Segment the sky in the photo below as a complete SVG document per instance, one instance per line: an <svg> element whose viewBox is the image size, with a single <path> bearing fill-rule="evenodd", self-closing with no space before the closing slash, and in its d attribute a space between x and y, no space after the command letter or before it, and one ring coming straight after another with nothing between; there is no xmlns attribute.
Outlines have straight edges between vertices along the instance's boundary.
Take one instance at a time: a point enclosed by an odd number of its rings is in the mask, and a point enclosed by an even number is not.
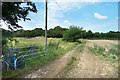
<svg viewBox="0 0 120 80"><path fill-rule="evenodd" d="M116 0L109 2L105 2L101 0L88 0L78 1L72 0L61 2L58 0L49 0L48 3L48 29L53 28L58 25L64 28L69 28L71 24L72 25L79 26L79 27L83 27L83 29L89 31L87 30L92 30L94 32L105 32L114 31L118 31L118 4L117 0ZM38 10L38 13L31 13L27 16L32 19L30 20L32 21L25 21L27 22L21 21L19 22L19 26L20 25L26 30L31 30L37 28L43 28L44 30L45 24L45 1L37 2L35 2L36 6ZM3 26L3 28L7 29L7 27L4 23Z"/></svg>

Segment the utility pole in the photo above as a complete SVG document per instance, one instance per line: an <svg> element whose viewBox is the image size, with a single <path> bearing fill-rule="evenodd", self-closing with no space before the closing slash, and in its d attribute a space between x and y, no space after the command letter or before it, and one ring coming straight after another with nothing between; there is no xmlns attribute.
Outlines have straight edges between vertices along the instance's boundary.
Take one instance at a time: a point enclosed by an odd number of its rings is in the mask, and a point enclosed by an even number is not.
<svg viewBox="0 0 120 80"><path fill-rule="evenodd" d="M47 53L47 0L46 1L46 14L45 18L46 16L45 23L45 56Z"/></svg>

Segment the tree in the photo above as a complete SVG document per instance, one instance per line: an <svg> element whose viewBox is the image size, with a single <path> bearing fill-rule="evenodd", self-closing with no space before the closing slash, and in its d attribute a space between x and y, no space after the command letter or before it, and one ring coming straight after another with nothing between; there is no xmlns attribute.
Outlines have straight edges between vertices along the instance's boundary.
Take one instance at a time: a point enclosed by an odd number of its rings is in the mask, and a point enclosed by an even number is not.
<svg viewBox="0 0 120 80"><path fill-rule="evenodd" d="M76 26L71 26L73 27L69 27L71 28L64 34L63 39L64 40L72 42L74 42L78 40L80 38L81 32L80 28Z"/></svg>
<svg viewBox="0 0 120 80"><path fill-rule="evenodd" d="M91 30L89 30L86 34L87 39L88 38L92 38L93 36L93 34Z"/></svg>
<svg viewBox="0 0 120 80"><path fill-rule="evenodd" d="M94 34L93 32L93 37L96 38L100 38L100 33L99 32L95 32Z"/></svg>
<svg viewBox="0 0 120 80"><path fill-rule="evenodd" d="M28 20L32 20L26 16L30 13L28 12L32 12L37 13L37 11L35 3L29 2L22 2L23 0L20 2L2 2L2 19L3 21L8 23L10 25L7 27L10 27L8 28L12 30L18 28L23 28L18 24L18 20L19 21L23 19L24 21ZM21 6L21 4L24 4L26 6Z"/></svg>
<svg viewBox="0 0 120 80"><path fill-rule="evenodd" d="M62 38L64 33L67 29L65 28L59 27L61 26L57 26L53 29L48 30L48 37L58 38Z"/></svg>
<svg viewBox="0 0 120 80"><path fill-rule="evenodd" d="M24 2L24 0L21 0L21 2L2 2L2 4L0 4L0 7L2 7L2 18L1 16L0 20L5 22L8 26L9 29L12 30L19 28L23 28L18 24L18 21L22 20L26 21L27 20L31 20L31 19L27 17L30 11L31 12L37 13L37 11L35 3L29 2ZM7 36L4 34L2 35L5 37L2 37L2 40L5 44L2 45L2 47L6 46L7 42L7 37L11 42L14 41L12 40L17 41L13 39L13 38L12 35L8 36ZM24 6L20 5L22 4L26 5ZM11 31L10 34L12 33Z"/></svg>

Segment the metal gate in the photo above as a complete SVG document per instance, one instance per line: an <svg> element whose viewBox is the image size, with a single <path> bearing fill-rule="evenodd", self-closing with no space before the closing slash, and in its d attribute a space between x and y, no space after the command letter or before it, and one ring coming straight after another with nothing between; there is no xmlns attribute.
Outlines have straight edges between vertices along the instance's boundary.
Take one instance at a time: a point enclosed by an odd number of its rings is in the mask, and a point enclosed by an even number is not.
<svg viewBox="0 0 120 80"><path fill-rule="evenodd" d="M46 55L45 52L46 52L45 45L40 45L36 46L32 46L22 47L12 48L8 48L8 52L7 56L11 56L15 54L16 54L17 57L22 55L26 60L31 60L29 59L35 58ZM11 61L11 59L8 60Z"/></svg>

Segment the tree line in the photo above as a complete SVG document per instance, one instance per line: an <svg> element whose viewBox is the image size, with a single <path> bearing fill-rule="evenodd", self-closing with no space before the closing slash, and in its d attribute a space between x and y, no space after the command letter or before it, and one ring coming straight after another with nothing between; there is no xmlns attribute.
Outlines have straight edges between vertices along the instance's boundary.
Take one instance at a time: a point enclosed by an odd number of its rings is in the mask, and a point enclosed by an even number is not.
<svg viewBox="0 0 120 80"><path fill-rule="evenodd" d="M120 37L119 33L120 35L120 32L119 31L115 32L116 31L110 31L105 33L101 32L102 33L98 32L94 32L94 34L91 30L85 31L87 30L83 30L83 28L79 28L79 31L76 30L76 29L68 33L72 35L71 33L75 33L75 31L77 35L78 33L79 37L77 38L90 39L117 39ZM23 30L23 29L15 31L3 30L5 29L2 30L3 34L3 38L4 36L8 36L8 33L10 36L10 34L14 37L29 37L27 38L41 36L45 36L45 30L44 30L41 28L37 28L33 30ZM70 29L69 27L69 29L67 28L63 28L59 26L54 27L56 28L50 29L47 31L47 37L50 38L48 37L57 38L62 38L65 34L66 32L67 34ZM73 26L72 26L70 27L75 27Z"/></svg>

